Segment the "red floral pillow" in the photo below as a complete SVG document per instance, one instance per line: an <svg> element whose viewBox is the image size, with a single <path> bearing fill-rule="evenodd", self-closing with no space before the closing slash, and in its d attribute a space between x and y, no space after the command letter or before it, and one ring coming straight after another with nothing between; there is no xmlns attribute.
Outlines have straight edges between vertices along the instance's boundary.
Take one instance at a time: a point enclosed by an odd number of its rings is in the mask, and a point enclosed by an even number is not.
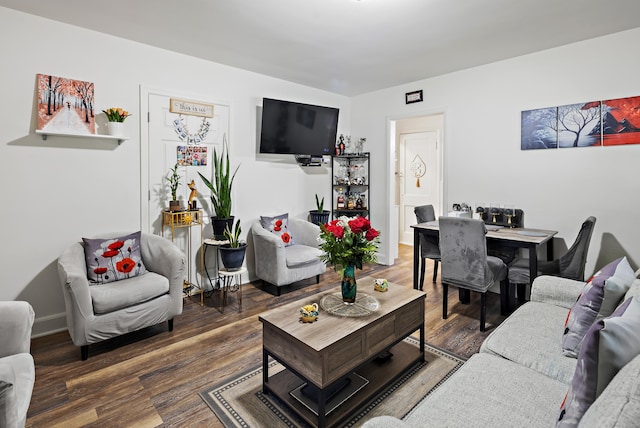
<svg viewBox="0 0 640 428"><path fill-rule="evenodd" d="M126 236L104 239L99 239L83 238L88 279L95 284L103 284L128 278L137 276L146 273L147 271L143 263L140 251L140 242L141 232L139 231Z"/></svg>
<svg viewBox="0 0 640 428"><path fill-rule="evenodd" d="M260 220L262 227L278 236L283 242L287 246L294 244L293 238L289 230L288 223L288 213L287 213L273 217L269 217L261 216Z"/></svg>

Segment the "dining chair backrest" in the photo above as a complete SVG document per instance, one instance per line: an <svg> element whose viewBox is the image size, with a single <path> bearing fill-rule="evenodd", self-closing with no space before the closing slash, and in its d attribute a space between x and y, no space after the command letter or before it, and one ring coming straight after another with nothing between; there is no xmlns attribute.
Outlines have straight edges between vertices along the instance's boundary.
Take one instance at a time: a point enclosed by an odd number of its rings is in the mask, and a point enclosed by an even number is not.
<svg viewBox="0 0 640 428"><path fill-rule="evenodd" d="M583 222L577 237L574 243L565 254L558 259L559 267L559 276L580 281L584 281L584 275L587 256L591 238L595 227L596 217L590 216Z"/></svg>
<svg viewBox="0 0 640 428"><path fill-rule="evenodd" d="M441 270L442 281L455 285L482 291L486 291L496 280L487 262L486 236L486 227L482 220L476 219L453 217L439 217L440 246L441 260L442 265Z"/></svg>
<svg viewBox="0 0 640 428"><path fill-rule="evenodd" d="M437 236L426 236L423 234L420 235L421 255L422 258L439 259L440 257L439 240ZM424 223L434 221L436 220L435 212L433 206L434 205L425 205L421 206L415 206L414 211L418 223Z"/></svg>

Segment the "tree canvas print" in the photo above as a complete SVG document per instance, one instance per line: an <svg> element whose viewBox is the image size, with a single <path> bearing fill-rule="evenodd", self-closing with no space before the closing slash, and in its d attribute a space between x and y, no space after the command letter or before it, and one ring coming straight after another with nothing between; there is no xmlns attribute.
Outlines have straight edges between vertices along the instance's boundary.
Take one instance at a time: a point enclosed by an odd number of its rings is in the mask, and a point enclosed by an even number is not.
<svg viewBox="0 0 640 428"><path fill-rule="evenodd" d="M602 135L603 145L607 146L633 144L640 144L640 96L632 97L602 101Z"/></svg>
<svg viewBox="0 0 640 428"><path fill-rule="evenodd" d="M600 117L600 101L560 106L558 108L558 145L560 148L597 146L601 145L601 141L599 133Z"/></svg>
<svg viewBox="0 0 640 428"><path fill-rule="evenodd" d="M37 129L41 131L86 135L95 135L94 96L94 83L43 74L37 74L38 103L38 122Z"/></svg>
<svg viewBox="0 0 640 428"><path fill-rule="evenodd" d="M557 107L545 108L524 111L521 114L521 150L543 149L557 148Z"/></svg>

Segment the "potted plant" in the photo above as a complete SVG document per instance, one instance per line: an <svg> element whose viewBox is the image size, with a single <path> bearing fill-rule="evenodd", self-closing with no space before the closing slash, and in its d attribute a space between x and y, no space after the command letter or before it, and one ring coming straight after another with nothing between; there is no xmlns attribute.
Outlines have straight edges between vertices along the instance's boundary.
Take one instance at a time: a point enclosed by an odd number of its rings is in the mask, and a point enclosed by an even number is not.
<svg viewBox="0 0 640 428"><path fill-rule="evenodd" d="M325 210L323 209L324 205L324 196L320 200L317 194L315 196L316 205L317 209L309 211L310 217L311 222L318 225L328 223L330 211Z"/></svg>
<svg viewBox="0 0 640 428"><path fill-rule="evenodd" d="M241 232L240 220L238 219L230 229L228 223L224 230L224 237L230 242L219 247L222 262L227 270L233 270L241 268L244 261L247 244L239 239Z"/></svg>
<svg viewBox="0 0 640 428"><path fill-rule="evenodd" d="M232 175L231 173L226 133L223 137L223 145L222 150L219 156L215 148L213 154L213 177L211 181L198 172L202 180L209 189L211 193L210 198L215 215L211 218L214 236L219 239L224 236L225 228L233 226L233 218L231 215L232 201L231 196L233 181L240 165L236 167Z"/></svg>
<svg viewBox="0 0 640 428"><path fill-rule="evenodd" d="M182 210L181 203L177 198L177 190L179 186L181 177L178 173L178 164L177 162L169 172L165 178L169 183L171 191L172 199L169 203L169 211L178 211Z"/></svg>
<svg viewBox="0 0 640 428"><path fill-rule="evenodd" d="M129 112L119 107L112 107L106 110L103 110L107 118L107 133L112 136L121 136L123 133L123 123L126 118L130 116Z"/></svg>

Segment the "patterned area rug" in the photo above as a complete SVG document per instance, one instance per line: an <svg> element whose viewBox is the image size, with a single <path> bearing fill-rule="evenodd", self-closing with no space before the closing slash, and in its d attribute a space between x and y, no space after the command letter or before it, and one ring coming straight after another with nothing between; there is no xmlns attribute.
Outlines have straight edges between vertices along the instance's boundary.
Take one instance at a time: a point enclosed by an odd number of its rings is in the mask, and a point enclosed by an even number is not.
<svg viewBox="0 0 640 428"><path fill-rule="evenodd" d="M262 395L262 365L218 384L200 393L201 398L205 401L225 427L307 427L305 423L299 419L271 395ZM351 416L350 420L341 425L345 427L358 427L371 418L382 415L390 415L401 418L406 414L436 388L462 366L464 360L452 354L426 344L425 349L425 362L412 369L376 397L362 407ZM269 367L270 376L284 368L273 360ZM416 346L420 343L415 338L411 337L404 340Z"/></svg>

